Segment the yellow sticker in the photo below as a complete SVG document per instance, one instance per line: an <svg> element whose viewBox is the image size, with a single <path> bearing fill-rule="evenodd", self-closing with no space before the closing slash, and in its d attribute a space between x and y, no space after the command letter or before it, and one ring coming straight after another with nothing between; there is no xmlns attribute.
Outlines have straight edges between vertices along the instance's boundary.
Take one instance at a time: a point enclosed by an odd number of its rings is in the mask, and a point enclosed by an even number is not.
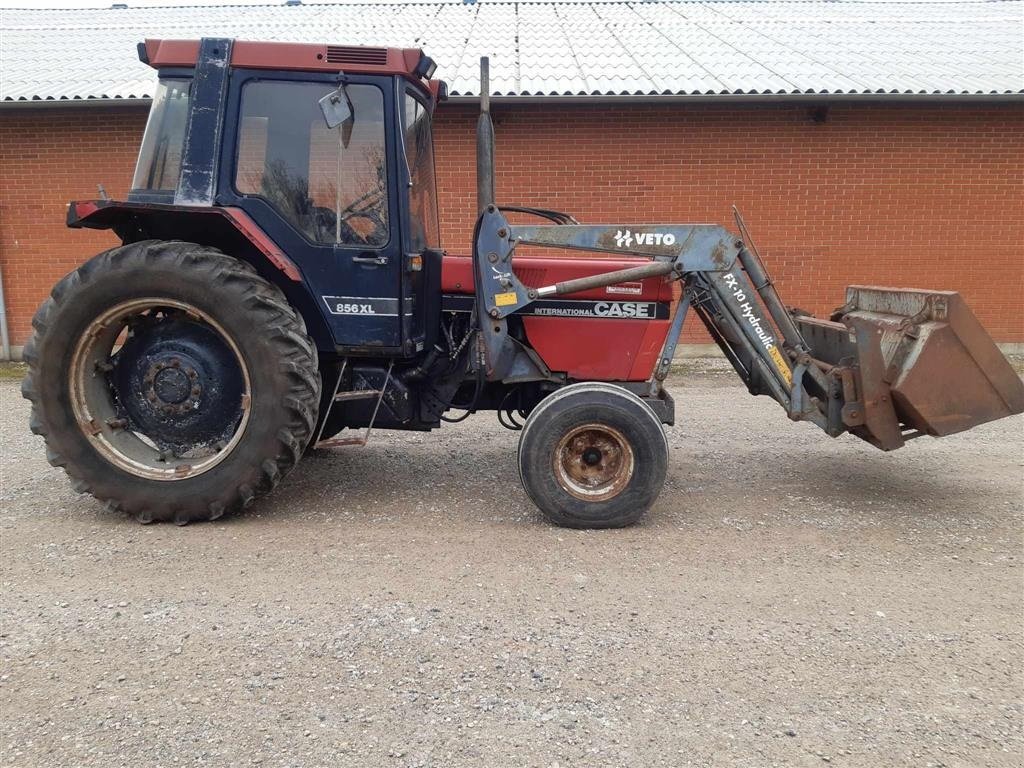
<svg viewBox="0 0 1024 768"><path fill-rule="evenodd" d="M769 354L775 364L775 366L786 382L788 386L792 387L792 374L789 367L780 351L774 346L769 350Z"/></svg>
<svg viewBox="0 0 1024 768"><path fill-rule="evenodd" d="M516 304L518 300L517 294L514 292L506 292L506 293L495 294L495 302L497 306L507 306Z"/></svg>

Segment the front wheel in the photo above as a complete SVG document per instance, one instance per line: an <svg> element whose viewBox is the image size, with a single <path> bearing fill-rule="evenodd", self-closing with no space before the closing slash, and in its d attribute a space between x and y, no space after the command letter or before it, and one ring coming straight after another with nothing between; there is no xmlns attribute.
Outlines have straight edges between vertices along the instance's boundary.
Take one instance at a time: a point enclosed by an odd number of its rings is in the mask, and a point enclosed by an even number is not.
<svg viewBox="0 0 1024 768"><path fill-rule="evenodd" d="M668 462L667 441L661 424L654 412L636 395L618 386L597 382L585 382L568 386L547 397L532 411L520 437L518 459L520 477L529 496L547 518L558 525L579 528L622 527L636 522L654 502L663 486Z"/></svg>
<svg viewBox="0 0 1024 768"><path fill-rule="evenodd" d="M299 316L280 293L248 265L211 248L183 242L145 241L117 248L98 255L61 280L33 319L34 333L23 354L30 368L22 392L32 403L31 430L45 437L49 462L65 469L75 488L145 521L206 521L246 506L273 487L295 464L312 435L320 393L316 351Z"/></svg>

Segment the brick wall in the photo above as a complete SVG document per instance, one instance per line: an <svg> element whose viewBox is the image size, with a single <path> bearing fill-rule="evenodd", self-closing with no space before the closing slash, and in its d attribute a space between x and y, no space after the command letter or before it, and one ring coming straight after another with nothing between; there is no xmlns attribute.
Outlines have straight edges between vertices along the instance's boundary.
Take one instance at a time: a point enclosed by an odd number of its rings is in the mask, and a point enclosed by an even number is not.
<svg viewBox="0 0 1024 768"><path fill-rule="evenodd" d="M716 222L730 224L730 205L741 208L786 302L822 313L841 303L845 284L864 283L960 290L998 342L1024 342L1024 111L1020 106L844 105L831 107L824 123L812 121L808 107L674 105L592 106L499 106L495 107L499 200L569 210L583 222ZM99 181L113 198L126 192L145 118L144 108L0 109L0 254L13 344L22 344L29 332L31 315L53 282L80 261L116 241L110 234L63 228L66 201L94 195ZM474 148L475 111L470 107L445 105L437 117L435 132L444 245L451 251L468 253L475 205ZM705 341L701 328L690 327L684 341Z"/></svg>

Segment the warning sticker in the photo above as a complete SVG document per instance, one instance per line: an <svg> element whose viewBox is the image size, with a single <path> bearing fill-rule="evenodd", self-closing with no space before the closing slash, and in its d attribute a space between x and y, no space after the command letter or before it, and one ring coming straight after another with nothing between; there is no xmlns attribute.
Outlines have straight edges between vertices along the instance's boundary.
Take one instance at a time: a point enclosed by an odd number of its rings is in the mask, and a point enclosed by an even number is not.
<svg viewBox="0 0 1024 768"><path fill-rule="evenodd" d="M792 374L788 365L778 347L773 345L768 351L776 367L780 374L786 382L788 386L792 387Z"/></svg>
<svg viewBox="0 0 1024 768"><path fill-rule="evenodd" d="M495 304L498 306L506 306L515 305L518 300L516 292L506 292L506 293L495 294Z"/></svg>

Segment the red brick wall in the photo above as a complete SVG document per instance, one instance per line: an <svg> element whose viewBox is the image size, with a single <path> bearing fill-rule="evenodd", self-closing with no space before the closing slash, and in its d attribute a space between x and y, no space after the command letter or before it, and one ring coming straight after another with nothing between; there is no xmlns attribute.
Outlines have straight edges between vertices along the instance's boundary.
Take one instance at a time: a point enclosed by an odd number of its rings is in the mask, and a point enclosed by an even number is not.
<svg viewBox="0 0 1024 768"><path fill-rule="evenodd" d="M826 123L813 123L805 106L626 105L622 106L495 106L499 200L573 211L582 222L731 222L730 205L740 206L786 302L823 313L842 302L844 285L855 282L960 290L993 336L1003 342L1024 342L1024 111L1020 106L850 105L831 107ZM143 108L0 109L0 253L13 344L24 343L32 314L52 283L81 260L116 242L110 234L63 228L66 201L94 195L100 181L112 197L126 193L145 116ZM435 129L444 245L452 252L468 252L475 205L473 108L442 106ZM702 331L690 327L685 340L704 341Z"/></svg>
<svg viewBox="0 0 1024 768"><path fill-rule="evenodd" d="M68 200L97 197L97 184L101 182L111 198L125 195L130 185L147 109L81 107L77 108L0 109L0 258L12 345L22 345L29 337L31 317L54 283L75 266L101 250L119 243L110 232L67 229L64 225Z"/></svg>

